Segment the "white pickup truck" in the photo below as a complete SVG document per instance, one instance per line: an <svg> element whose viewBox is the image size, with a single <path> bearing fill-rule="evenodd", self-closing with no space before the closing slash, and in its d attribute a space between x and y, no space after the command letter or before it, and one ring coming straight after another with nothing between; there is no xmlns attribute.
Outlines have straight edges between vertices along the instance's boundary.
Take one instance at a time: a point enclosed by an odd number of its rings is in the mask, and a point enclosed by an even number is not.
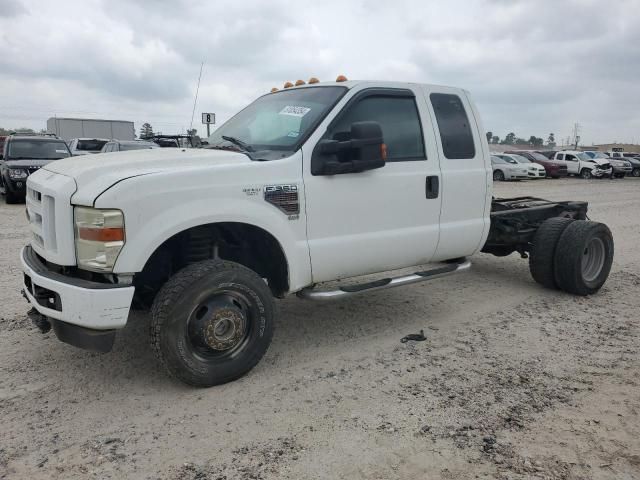
<svg viewBox="0 0 640 480"><path fill-rule="evenodd" d="M51 163L28 179L27 210L33 239L21 252L25 296L33 307L29 315L43 332L52 327L60 340L79 347L105 352L111 350L117 330L124 328L132 308L151 308L151 343L167 372L193 386L211 386L236 379L251 369L266 352L274 331L275 299L295 292L302 299L325 301L436 278L468 270L471 256L481 251L501 256L516 252L529 260L532 277L543 285L579 295L595 294L607 279L613 258L613 239L606 225L586 220L586 202L554 202L529 197L493 199L490 155L480 118L466 90L410 83L346 81L297 86L263 95L214 132L206 149L154 149L67 159ZM371 274L433 263L410 274L357 278Z"/></svg>
<svg viewBox="0 0 640 480"><path fill-rule="evenodd" d="M600 158L592 158L584 152L572 150L566 150L564 151L556 152L553 160L566 164L569 175L575 175L585 179L611 177L613 173L613 169L609 160Z"/></svg>

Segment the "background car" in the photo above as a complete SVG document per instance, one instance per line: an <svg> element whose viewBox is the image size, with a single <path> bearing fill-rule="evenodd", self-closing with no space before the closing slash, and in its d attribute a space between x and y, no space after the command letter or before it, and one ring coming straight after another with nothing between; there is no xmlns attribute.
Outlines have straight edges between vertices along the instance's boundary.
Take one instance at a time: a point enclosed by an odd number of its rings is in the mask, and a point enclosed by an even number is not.
<svg viewBox="0 0 640 480"><path fill-rule="evenodd" d="M72 155L74 156L100 153L102 148L110 139L96 138L75 138L69 141L69 149Z"/></svg>
<svg viewBox="0 0 640 480"><path fill-rule="evenodd" d="M51 161L69 157L71 154L64 140L50 135L18 135L9 135L5 141L3 150L0 156L0 191L5 197L7 203L17 203L24 200L26 192L26 181L29 175L33 173Z"/></svg>
<svg viewBox="0 0 640 480"><path fill-rule="evenodd" d="M508 151L503 153L508 154L516 154L528 159L544 167L546 172L546 177L555 178L566 177L568 173L566 165L559 162L556 162L536 151L529 151L519 150L517 151Z"/></svg>
<svg viewBox="0 0 640 480"><path fill-rule="evenodd" d="M495 155L491 155L491 159L493 171L493 180L496 181L515 180L528 179L528 170L521 164L517 163L511 163Z"/></svg>
<svg viewBox="0 0 640 480"><path fill-rule="evenodd" d="M615 159L610 157L602 152L594 151L585 151L583 152L593 159L599 159L608 161L611 165L613 170L612 177L622 178L626 175L631 174L633 169L632 165L627 159L619 158Z"/></svg>
<svg viewBox="0 0 640 480"><path fill-rule="evenodd" d="M627 161L632 164L632 169L631 176L636 177L640 177L640 158L632 156L633 154L626 153L620 152L604 152L612 158L617 159L623 159Z"/></svg>
<svg viewBox="0 0 640 480"><path fill-rule="evenodd" d="M130 141L110 140L102 146L101 153L104 153L135 150L145 149L160 148L156 143L147 141L137 140Z"/></svg>
<svg viewBox="0 0 640 480"><path fill-rule="evenodd" d="M584 179L610 177L613 172L611 165L608 160L596 158L592 158L584 152L573 150L563 150L555 154L555 160L566 164L570 175L577 175Z"/></svg>
<svg viewBox="0 0 640 480"><path fill-rule="evenodd" d="M527 158L520 155L514 154L497 154L495 155L506 161L513 164L514 162L522 165L527 169L528 178L534 179L546 177L546 171L543 166L533 162Z"/></svg>

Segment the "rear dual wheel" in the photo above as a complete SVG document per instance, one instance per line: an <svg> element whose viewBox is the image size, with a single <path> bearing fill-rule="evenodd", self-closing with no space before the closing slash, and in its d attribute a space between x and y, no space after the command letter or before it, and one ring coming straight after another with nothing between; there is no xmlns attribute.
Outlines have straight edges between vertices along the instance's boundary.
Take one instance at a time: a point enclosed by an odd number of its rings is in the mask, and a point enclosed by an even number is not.
<svg viewBox="0 0 640 480"><path fill-rule="evenodd" d="M613 239L610 231L606 225L600 223L566 218L550 218L540 226L533 239L530 254L530 272L535 281L548 288L557 288L576 295L587 295L595 293L600 289L608 277L612 263L614 251Z"/></svg>

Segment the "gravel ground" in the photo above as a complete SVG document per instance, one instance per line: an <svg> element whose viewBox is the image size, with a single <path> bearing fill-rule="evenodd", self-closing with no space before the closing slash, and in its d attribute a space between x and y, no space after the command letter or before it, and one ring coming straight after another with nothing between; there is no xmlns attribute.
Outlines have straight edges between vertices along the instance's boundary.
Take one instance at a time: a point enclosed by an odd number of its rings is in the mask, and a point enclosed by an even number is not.
<svg viewBox="0 0 640 480"><path fill-rule="evenodd" d="M81 478L255 479L395 479L418 478L441 479L635 479L640 478L640 357L639 352L640 264L640 179L585 181L570 179L498 184L496 196L534 195L549 199L590 201L590 217L610 225L617 247L611 277L598 295L584 299L541 288L530 279L526 262L514 254L506 258L478 255L469 274L327 304L312 304L293 298L278 302L279 316L273 343L264 360L247 376L230 384L205 390L191 389L169 379L157 369L147 338L148 319L142 315L132 316L111 354L101 355L78 350L37 332L24 317L28 307L19 294L21 275L16 254L28 236L23 206L0 205L1 245L0 310L0 478L60 479ZM424 329L427 341L400 343L402 336Z"/></svg>

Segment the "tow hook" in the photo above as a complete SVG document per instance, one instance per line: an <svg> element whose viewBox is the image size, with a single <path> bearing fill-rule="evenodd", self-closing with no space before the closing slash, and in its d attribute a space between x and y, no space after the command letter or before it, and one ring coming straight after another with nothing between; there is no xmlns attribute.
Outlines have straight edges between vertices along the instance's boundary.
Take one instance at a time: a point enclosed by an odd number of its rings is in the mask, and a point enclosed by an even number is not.
<svg viewBox="0 0 640 480"><path fill-rule="evenodd" d="M31 308L27 313L27 315L31 320L34 325L44 334L48 333L52 328L51 324L48 320L47 317L39 313L35 308Z"/></svg>

